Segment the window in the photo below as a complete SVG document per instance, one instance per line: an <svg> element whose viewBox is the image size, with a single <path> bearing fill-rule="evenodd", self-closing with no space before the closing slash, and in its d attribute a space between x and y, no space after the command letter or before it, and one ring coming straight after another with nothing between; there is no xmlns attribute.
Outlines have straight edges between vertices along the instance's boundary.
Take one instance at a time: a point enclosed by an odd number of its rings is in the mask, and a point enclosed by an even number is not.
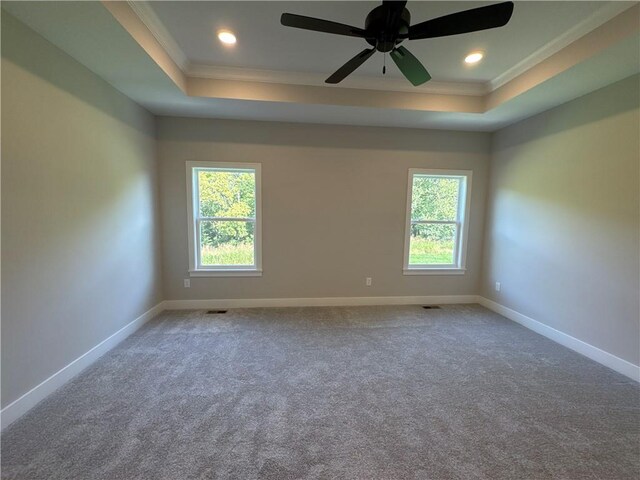
<svg viewBox="0 0 640 480"><path fill-rule="evenodd" d="M187 162L187 186L188 200L190 275L195 276L261 276L261 209L260 164L240 163L236 164L226 163Z"/></svg>
<svg viewBox="0 0 640 480"><path fill-rule="evenodd" d="M409 176L407 206L407 218L405 238L404 274L430 274L465 273L466 241L468 229L469 204L471 184L471 171L457 171L410 169Z"/></svg>

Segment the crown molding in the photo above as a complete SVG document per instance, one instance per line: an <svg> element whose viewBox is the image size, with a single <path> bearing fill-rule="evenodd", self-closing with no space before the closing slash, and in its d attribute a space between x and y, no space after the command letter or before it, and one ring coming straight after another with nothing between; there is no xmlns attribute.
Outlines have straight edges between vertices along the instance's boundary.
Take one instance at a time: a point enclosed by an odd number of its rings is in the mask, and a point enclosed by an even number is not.
<svg viewBox="0 0 640 480"><path fill-rule="evenodd" d="M143 0L139 1L127 0L128 5L149 30L164 49L169 56L178 66L184 72L189 68L189 61L187 57L156 14L148 1Z"/></svg>
<svg viewBox="0 0 640 480"><path fill-rule="evenodd" d="M214 79L297 85L320 86L331 88L338 88L325 83L326 74L271 70L207 65L201 64L190 64L185 74L190 77ZM367 77L354 75L346 79L340 84L340 88L350 88L417 93L428 93L432 94L481 96L488 93L487 84L483 82L443 82L431 81L419 87L413 87L404 78L382 77Z"/></svg>
<svg viewBox="0 0 640 480"><path fill-rule="evenodd" d="M394 77L376 77L352 75L337 86L324 83L326 74L316 73L246 68L200 64L192 64L154 11L149 0L127 0L127 4L165 50L167 55L176 63L185 76L195 79L202 79L288 85L323 87L327 89L335 88L417 93L439 95L454 95L480 97L488 95L530 70L618 15L638 4L636 1L610 1L587 18L543 46L509 69L488 82L455 82L431 81L419 87L413 87L402 78Z"/></svg>
<svg viewBox="0 0 640 480"><path fill-rule="evenodd" d="M136 1L128 0L127 3L156 39L163 47L171 59L178 65L185 75L192 77L222 80L231 80L294 85L323 86L329 88L336 88L325 83L325 74L221 66L198 64L192 64L159 18L154 12L150 2L143 0ZM341 87L348 88L448 95L482 96L489 92L489 82L445 82L431 81L419 87L413 87L405 79L389 77L367 77L354 75L342 82Z"/></svg>
<svg viewBox="0 0 640 480"><path fill-rule="evenodd" d="M519 76L587 34L638 3L634 1L616 1L614 2L608 2L594 13L565 32L561 35L555 38L509 69L496 77L488 83L487 90L491 92L499 88Z"/></svg>

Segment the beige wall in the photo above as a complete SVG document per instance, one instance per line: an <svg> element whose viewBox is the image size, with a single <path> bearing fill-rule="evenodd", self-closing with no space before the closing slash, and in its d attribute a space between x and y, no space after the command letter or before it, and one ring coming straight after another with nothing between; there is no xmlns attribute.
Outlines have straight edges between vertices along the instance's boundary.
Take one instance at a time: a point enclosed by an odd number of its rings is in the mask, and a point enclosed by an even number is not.
<svg viewBox="0 0 640 480"><path fill-rule="evenodd" d="M166 299L206 299L391 296L476 294L478 289L485 189L489 156L489 134L479 133L309 125L177 118L158 118L158 129L162 211L164 288ZM263 211L263 276L258 278L191 278L191 289L182 288L188 269L185 164L188 160L231 162L258 162L262 164ZM402 275L407 176L409 167L423 167L473 170L473 183L467 273L461 276L406 276ZM373 286L365 287L365 277L373 277Z"/></svg>
<svg viewBox="0 0 640 480"><path fill-rule="evenodd" d="M133 320L161 300L158 236L154 124L153 117L68 56L4 12L2 16L2 322L2 407L11 402Z"/></svg>
<svg viewBox="0 0 640 480"><path fill-rule="evenodd" d="M502 130L494 134L482 287L483 295L532 318L635 364L640 364L640 265L639 252L640 238L639 181L640 167L639 76L634 76ZM495 281L501 281L501 292L495 292Z"/></svg>

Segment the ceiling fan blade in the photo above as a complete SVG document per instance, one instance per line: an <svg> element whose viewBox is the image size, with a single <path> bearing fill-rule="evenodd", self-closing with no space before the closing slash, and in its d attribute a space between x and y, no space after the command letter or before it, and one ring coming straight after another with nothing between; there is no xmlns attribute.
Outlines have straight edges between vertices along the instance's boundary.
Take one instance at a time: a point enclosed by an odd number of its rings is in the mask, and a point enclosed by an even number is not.
<svg viewBox="0 0 640 480"><path fill-rule="evenodd" d="M361 52L347 62L329 77L325 81L325 83L336 84L340 82L350 74L354 71L368 59L376 51L375 47L370 49L366 49Z"/></svg>
<svg viewBox="0 0 640 480"><path fill-rule="evenodd" d="M421 85L432 78L425 68L416 57L411 54L405 47L401 46L391 51L390 55L393 60L405 77L415 86Z"/></svg>
<svg viewBox="0 0 640 480"><path fill-rule="evenodd" d="M283 13L281 17L281 24L285 26L327 33L365 38L365 31L359 28L339 23L321 19L293 14L287 13Z"/></svg>
<svg viewBox="0 0 640 480"><path fill-rule="evenodd" d="M408 36L410 40L439 37L460 34L500 27L506 25L510 19L514 8L514 3L510 1L468 10L448 15L410 26Z"/></svg>

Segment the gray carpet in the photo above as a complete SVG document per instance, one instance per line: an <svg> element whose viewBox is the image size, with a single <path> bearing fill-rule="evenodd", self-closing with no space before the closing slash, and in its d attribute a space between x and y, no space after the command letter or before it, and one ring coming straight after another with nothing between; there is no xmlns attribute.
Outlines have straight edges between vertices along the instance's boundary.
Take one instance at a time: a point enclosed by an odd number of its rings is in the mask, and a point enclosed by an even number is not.
<svg viewBox="0 0 640 480"><path fill-rule="evenodd" d="M429 311L416 306L337 308L236 309L224 315L207 315L203 312L175 311L163 313L5 431L2 437L2 479L279 479L637 479L640 475L640 389L638 384L476 305L457 305Z"/></svg>

